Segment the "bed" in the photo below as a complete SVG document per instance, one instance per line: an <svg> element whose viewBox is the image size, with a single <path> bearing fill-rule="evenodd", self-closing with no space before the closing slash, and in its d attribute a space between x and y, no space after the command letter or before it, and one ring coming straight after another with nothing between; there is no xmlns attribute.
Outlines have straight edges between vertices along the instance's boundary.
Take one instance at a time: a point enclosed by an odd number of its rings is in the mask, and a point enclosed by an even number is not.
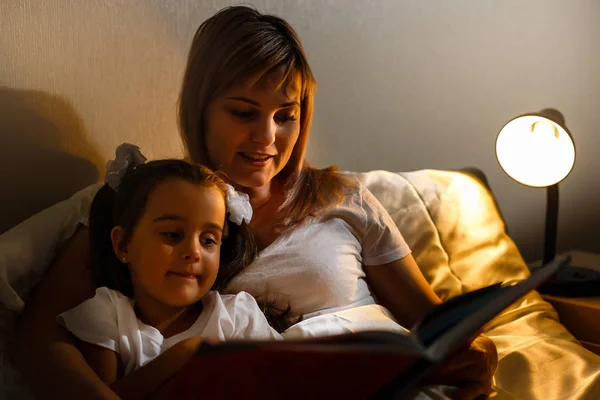
<svg viewBox="0 0 600 400"><path fill-rule="evenodd" d="M528 269L517 248L506 232L505 224L482 174L461 171L420 170L404 173L377 171L353 174L367 186L386 208L408 242L423 273L439 296L445 299L500 281L527 277ZM497 344L499 363L494 380L494 399L600 399L600 357L584 348L560 323L554 308L533 291L488 324L484 332ZM29 295L55 253L55 249L72 235L79 220L84 216L98 185L91 185L70 198L33 216L0 236L0 398L28 398L27 390L19 383L18 374L13 370L6 354L15 322Z"/></svg>

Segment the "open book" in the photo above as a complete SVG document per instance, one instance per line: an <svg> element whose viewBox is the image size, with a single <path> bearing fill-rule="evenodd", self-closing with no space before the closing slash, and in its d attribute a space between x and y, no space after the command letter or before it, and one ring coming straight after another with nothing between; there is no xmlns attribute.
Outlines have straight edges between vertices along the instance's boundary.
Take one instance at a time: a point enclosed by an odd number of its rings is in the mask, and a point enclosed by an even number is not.
<svg viewBox="0 0 600 400"><path fill-rule="evenodd" d="M499 283L455 297L435 307L405 335L386 331L372 331L317 338L277 341L233 341L218 343L202 343L196 356L158 391L164 395L157 397L184 399L197 398L259 398L263 399L292 398L408 398L451 354L466 348L488 322L517 300L546 281L571 261L569 257L563 260L555 260L533 271L529 278L516 282Z"/></svg>

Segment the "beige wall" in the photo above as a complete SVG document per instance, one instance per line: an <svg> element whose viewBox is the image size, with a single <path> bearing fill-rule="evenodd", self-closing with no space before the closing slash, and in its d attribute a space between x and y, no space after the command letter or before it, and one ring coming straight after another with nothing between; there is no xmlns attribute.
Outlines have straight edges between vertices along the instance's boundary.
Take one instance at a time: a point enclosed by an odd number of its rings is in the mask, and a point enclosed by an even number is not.
<svg viewBox="0 0 600 400"><path fill-rule="evenodd" d="M334 163L347 170L387 169L396 171L473 166L483 169L491 180L512 234L529 260L541 256L545 193L513 182L500 170L494 155L495 134L505 121L518 114L551 106L563 111L577 144L577 165L561 188L560 248L577 247L600 250L599 166L600 54L600 2L593 0L448 0L377 1L355 0L257 0L253 2L260 10L278 14L292 22L302 37L319 83L314 128L308 158L319 166ZM78 0L1 0L0 5L0 197L0 232L103 175L103 163L121 141L138 143L150 158L176 156L182 153L176 131L175 104L189 42L198 24L223 6L239 2L184 0Z"/></svg>

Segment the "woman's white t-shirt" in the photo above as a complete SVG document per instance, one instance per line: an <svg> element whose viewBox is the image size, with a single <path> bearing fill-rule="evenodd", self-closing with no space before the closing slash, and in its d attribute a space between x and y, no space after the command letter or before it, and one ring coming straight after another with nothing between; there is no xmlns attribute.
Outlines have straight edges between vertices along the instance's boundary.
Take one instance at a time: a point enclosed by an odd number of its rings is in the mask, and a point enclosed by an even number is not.
<svg viewBox="0 0 600 400"><path fill-rule="evenodd" d="M222 295L212 290L203 299L203 310L199 317L189 329L173 336L164 338L158 329L143 323L137 319L133 306L133 300L116 291L102 287L96 290L95 296L72 309L59 315L57 321L82 341L110 349L121 355L125 376L147 363L175 344L185 339L196 336L206 338L223 340L232 339L282 339L280 335L271 327L252 296L245 292L241 292L235 295Z"/></svg>
<svg viewBox="0 0 600 400"><path fill-rule="evenodd" d="M255 297L260 304L266 303L277 309L284 310L291 306L290 316L307 318L376 303L368 286L363 266L378 266L398 260L410 254L410 249L390 216L370 191L360 184L349 190L342 204L324 212L317 217L309 217L302 223L283 234L261 252L253 263L233 278L226 290L229 294L245 291Z"/></svg>

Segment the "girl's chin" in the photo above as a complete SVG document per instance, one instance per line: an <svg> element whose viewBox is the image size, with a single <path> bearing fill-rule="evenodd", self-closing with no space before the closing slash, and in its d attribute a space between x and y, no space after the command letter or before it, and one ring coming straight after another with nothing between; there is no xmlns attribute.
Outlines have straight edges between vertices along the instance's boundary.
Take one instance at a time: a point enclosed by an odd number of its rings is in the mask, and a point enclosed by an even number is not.
<svg viewBox="0 0 600 400"><path fill-rule="evenodd" d="M210 290L210 288L203 288L197 287L195 288L179 288L171 291L168 296L168 302L170 306L175 307L186 307L196 303L201 300Z"/></svg>
<svg viewBox="0 0 600 400"><path fill-rule="evenodd" d="M183 294L171 296L170 295L169 304L170 307L179 307L183 308L188 307L202 300L206 293L201 296L197 295L193 295Z"/></svg>

